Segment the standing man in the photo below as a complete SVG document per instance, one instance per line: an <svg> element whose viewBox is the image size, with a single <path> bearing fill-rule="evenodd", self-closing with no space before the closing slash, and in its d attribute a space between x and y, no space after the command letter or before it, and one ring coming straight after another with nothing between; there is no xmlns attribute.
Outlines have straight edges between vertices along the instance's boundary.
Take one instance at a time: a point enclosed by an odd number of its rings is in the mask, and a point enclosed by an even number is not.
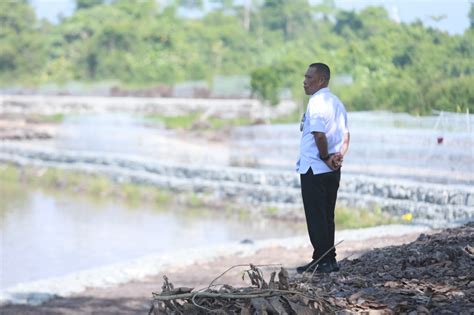
<svg viewBox="0 0 474 315"><path fill-rule="evenodd" d="M312 63L308 68L305 74L304 87L305 93L310 96L306 112L303 116L301 123L302 136L300 146L300 156L296 168L300 174L302 195L305 213L310 240L314 249L311 263L296 268L298 273L318 271L316 272L327 273L340 270L337 263L335 249L330 248L334 246L335 228L334 217L336 200L340 179L340 169L344 156L348 149L350 137L347 125L347 114L343 104L328 88L330 77L330 68L324 63ZM317 259L321 260L316 264ZM328 250L329 252L323 257Z"/></svg>

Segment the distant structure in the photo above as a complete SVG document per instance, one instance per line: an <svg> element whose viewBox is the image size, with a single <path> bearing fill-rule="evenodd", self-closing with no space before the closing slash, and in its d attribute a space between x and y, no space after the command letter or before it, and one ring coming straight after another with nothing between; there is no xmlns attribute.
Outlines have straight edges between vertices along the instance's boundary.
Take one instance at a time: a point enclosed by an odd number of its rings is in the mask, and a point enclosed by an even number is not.
<svg viewBox="0 0 474 315"><path fill-rule="evenodd" d="M399 11L397 6L394 3L391 7L390 14L390 18L395 22L398 24L402 23L401 22L401 19L399 15Z"/></svg>

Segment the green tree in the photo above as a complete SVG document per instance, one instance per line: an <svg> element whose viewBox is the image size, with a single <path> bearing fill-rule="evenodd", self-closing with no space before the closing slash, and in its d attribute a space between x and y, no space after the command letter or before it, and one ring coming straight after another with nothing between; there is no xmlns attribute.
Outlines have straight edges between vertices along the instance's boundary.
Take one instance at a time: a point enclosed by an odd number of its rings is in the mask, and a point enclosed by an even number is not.
<svg viewBox="0 0 474 315"><path fill-rule="evenodd" d="M424 114L433 110L459 110L472 107L472 78L474 74L474 55L473 4L469 13L471 27L460 35L454 35L424 26L421 22L397 24L389 18L386 10L380 7L368 7L358 12L337 9L331 0L313 6L307 0L255 0L235 3L230 0L214 0L215 10L203 12L199 19L176 14L179 8L202 8L202 1L171 1L162 8L156 0L87 0L78 1L78 11L54 25L37 19L29 2L25 0L0 1L0 80L3 85L22 84L65 83L72 80L87 82L114 81L120 84L136 87L164 84L171 85L190 80L205 80L210 85L218 75L250 75L253 95L275 105L282 89L290 89L295 100L304 99L301 83L308 64L319 61L329 64L334 74L330 85L351 110L383 109Z"/></svg>
<svg viewBox="0 0 474 315"><path fill-rule="evenodd" d="M283 31L285 41L294 38L312 19L311 13L312 9L308 1L306 0L266 0L263 4L261 13L265 25L271 30Z"/></svg>
<svg viewBox="0 0 474 315"><path fill-rule="evenodd" d="M333 30L338 34L345 37L350 37L353 33L357 34L363 27L363 23L361 18L353 11L342 11L338 13L336 19L338 20L334 26Z"/></svg>
<svg viewBox="0 0 474 315"><path fill-rule="evenodd" d="M465 112L467 108L472 114L474 111L474 76L464 76L459 78L451 78L432 85L428 91L427 95L427 99L433 109L457 112Z"/></svg>
<svg viewBox="0 0 474 315"><path fill-rule="evenodd" d="M259 68L255 70L251 73L251 88L253 93L260 99L264 101L269 101L271 105L276 105L279 101L279 93L282 86L281 77L280 79L279 74L273 67L265 67Z"/></svg>
<svg viewBox="0 0 474 315"><path fill-rule="evenodd" d="M34 75L44 64L47 57L45 53L45 42L43 32L46 26L37 20L33 9L26 0L18 1L0 1L0 81L8 80L12 82L19 80L24 80L28 82L33 82L39 79Z"/></svg>

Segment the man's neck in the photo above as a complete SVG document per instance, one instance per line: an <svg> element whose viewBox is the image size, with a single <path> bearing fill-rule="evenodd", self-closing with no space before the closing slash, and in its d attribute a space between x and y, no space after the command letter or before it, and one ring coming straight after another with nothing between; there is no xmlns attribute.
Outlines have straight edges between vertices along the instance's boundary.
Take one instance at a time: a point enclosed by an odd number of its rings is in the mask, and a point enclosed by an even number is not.
<svg viewBox="0 0 474 315"><path fill-rule="evenodd" d="M326 88L328 88L328 85L324 86L323 86L316 90L312 95L313 95Z"/></svg>

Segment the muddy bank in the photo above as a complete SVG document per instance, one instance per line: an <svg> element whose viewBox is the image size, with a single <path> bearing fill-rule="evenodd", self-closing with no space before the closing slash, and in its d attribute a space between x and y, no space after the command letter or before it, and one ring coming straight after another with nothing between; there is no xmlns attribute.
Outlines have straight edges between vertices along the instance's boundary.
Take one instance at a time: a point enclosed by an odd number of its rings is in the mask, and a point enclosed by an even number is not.
<svg viewBox="0 0 474 315"><path fill-rule="evenodd" d="M228 246L220 251L207 252L202 250L198 250L168 257L168 262L164 265L152 260L145 260L134 266L135 275L126 282L114 280L113 276L123 275L132 269L130 264L128 269L123 266L114 273L106 274L103 269L95 275L89 274L87 278L89 282L81 287L77 287L78 276L72 276L61 282L42 283L28 289L24 286L23 291L17 290L16 297L24 299L28 296L27 292L31 292L29 302L36 303L50 299L53 290L60 295L70 295L70 297L62 298L58 297L39 306L15 305L7 305L0 308L2 314L80 314L96 312L102 314L133 314L149 310L150 304L151 292L159 291L162 284L162 277L165 273L172 281L180 285L198 288L207 286L218 274L235 264L246 264L250 262L257 264L282 264L292 272L294 267L306 262L311 257L311 251L307 237L301 237L284 240L269 240L251 244L244 244ZM414 240L421 232L430 233L428 229L421 227L401 227L391 226L365 229L341 231L336 233L337 240L345 239L343 243L338 247L338 260L348 257L355 258L364 252L373 248L404 243ZM237 269L222 279L230 284L239 285L243 283ZM94 281L105 281L101 288L92 289ZM151 273L146 273L148 267L153 269ZM384 233L384 237L378 236Z"/></svg>
<svg viewBox="0 0 474 315"><path fill-rule="evenodd" d="M51 139L56 137L56 127L50 124L42 123L31 123L23 119L8 119L8 117L0 118L0 141L10 140L10 141L39 140L44 140Z"/></svg>

